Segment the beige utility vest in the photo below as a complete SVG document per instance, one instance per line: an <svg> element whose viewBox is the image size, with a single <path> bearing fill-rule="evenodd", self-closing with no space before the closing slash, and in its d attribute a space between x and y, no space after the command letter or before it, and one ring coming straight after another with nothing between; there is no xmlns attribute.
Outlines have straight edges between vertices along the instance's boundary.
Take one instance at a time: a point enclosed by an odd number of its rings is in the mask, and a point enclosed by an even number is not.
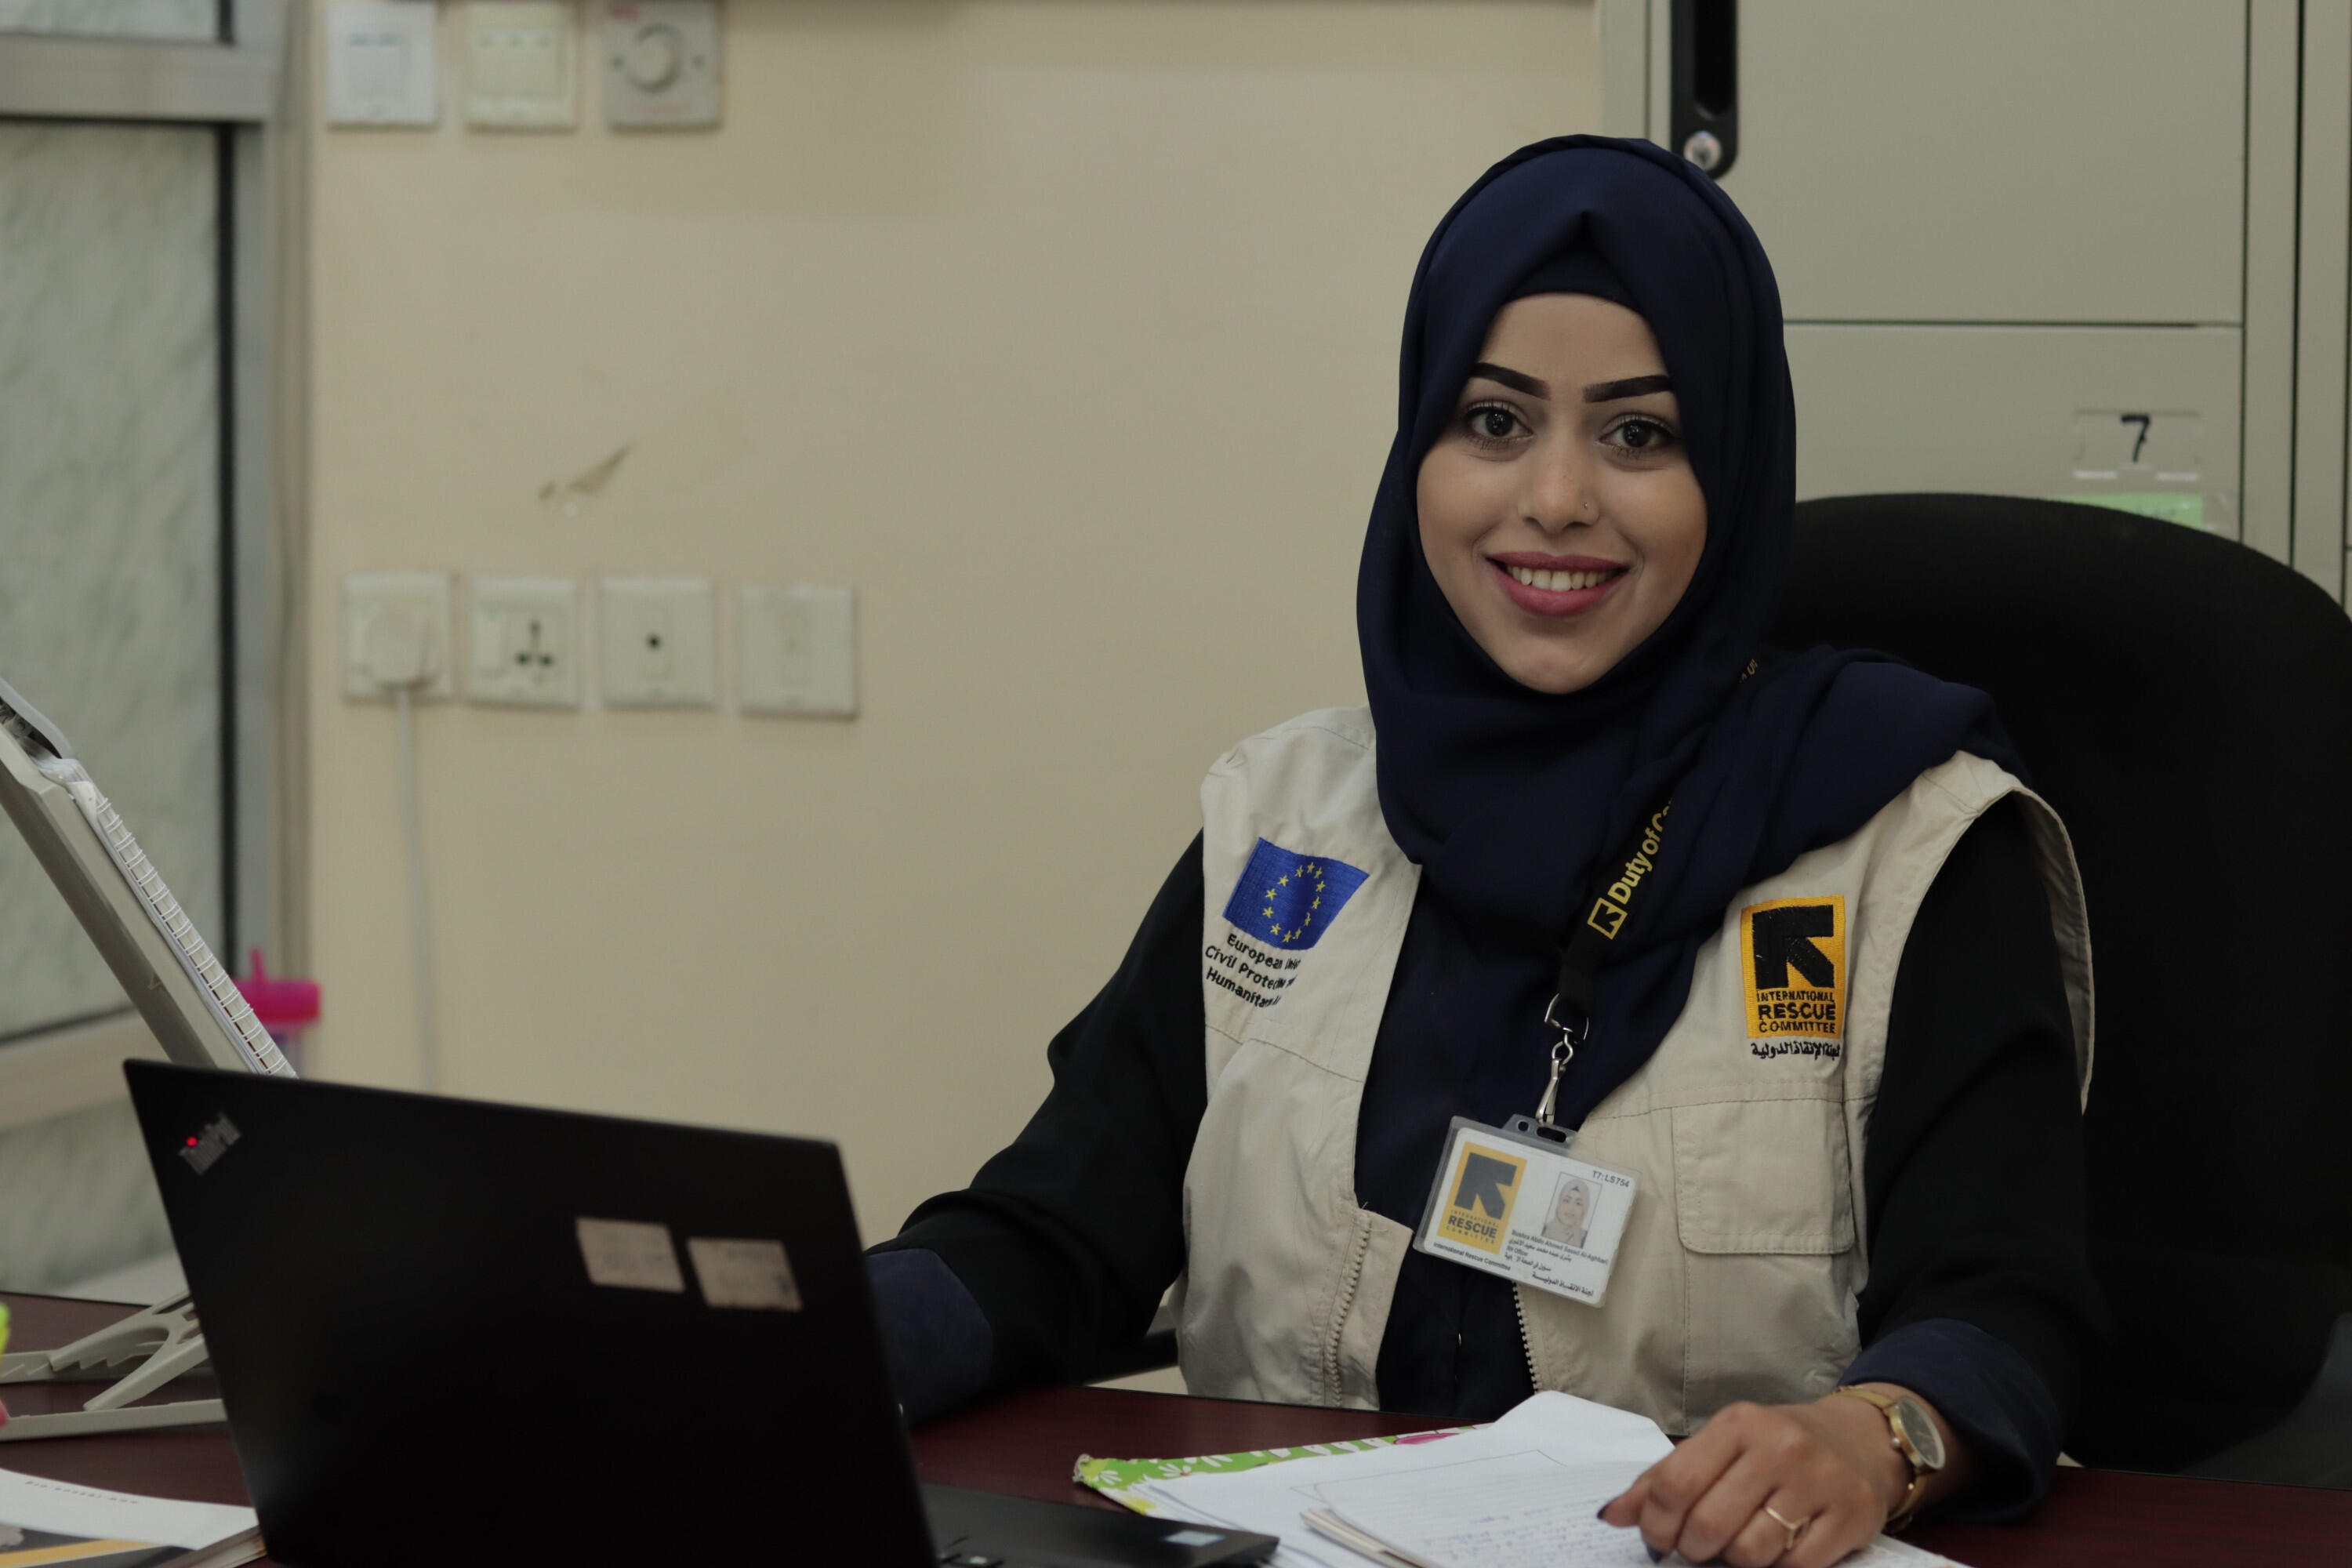
<svg viewBox="0 0 2352 1568"><path fill-rule="evenodd" d="M2082 1084L2089 1082L2092 1022L2090 953L2081 885L2064 828L2048 806L1997 765L1964 752L1928 771L1853 835L1738 892L1697 954L1685 1008L1649 1061L1588 1116L1574 1147L1580 1156L1634 1175L1637 1194L1601 1307L1517 1286L1532 1381L1651 1416L1671 1434L1691 1432L1730 1401L1795 1402L1824 1394L1858 1350L1855 1303L1866 1279L1863 1176L1865 1128L1878 1088L1895 970L1921 900L1961 835L1990 805L2013 793L2025 800L2062 958ZM1213 766L1202 786L1207 1103L1185 1176L1186 1270L1176 1293L1181 1370L1193 1394L1304 1404L1376 1406L1375 1366L1410 1229L1360 1205L1353 1184L1360 1099L1420 875L1388 834L1377 797L1371 716L1358 708L1315 711L1244 742Z"/></svg>

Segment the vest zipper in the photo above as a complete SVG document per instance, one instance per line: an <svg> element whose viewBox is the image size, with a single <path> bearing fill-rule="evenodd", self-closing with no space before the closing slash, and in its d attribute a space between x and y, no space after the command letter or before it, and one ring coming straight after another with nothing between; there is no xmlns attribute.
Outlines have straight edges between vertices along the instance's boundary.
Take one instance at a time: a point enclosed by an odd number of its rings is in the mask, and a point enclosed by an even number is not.
<svg viewBox="0 0 2352 1568"><path fill-rule="evenodd" d="M1530 1375L1530 1387L1535 1392L1543 1392L1544 1385L1538 1371L1520 1288L1515 1281L1511 1287L1515 1310L1517 1321L1522 1349Z"/></svg>
<svg viewBox="0 0 2352 1568"><path fill-rule="evenodd" d="M1371 1235L1370 1214L1358 1209L1356 1233L1349 1262L1329 1325L1325 1350L1325 1364L1327 1404L1336 1408L1344 1405L1344 1377L1340 1361L1340 1348L1345 1325L1360 1284Z"/></svg>

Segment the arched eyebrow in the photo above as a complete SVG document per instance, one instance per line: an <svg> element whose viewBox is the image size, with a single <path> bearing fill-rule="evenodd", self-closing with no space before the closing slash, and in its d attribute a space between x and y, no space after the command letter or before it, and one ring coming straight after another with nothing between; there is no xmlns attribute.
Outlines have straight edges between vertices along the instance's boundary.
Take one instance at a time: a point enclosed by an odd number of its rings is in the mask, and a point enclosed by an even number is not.
<svg viewBox="0 0 2352 1568"><path fill-rule="evenodd" d="M1528 395L1548 400L1551 395L1549 383L1519 372L1486 362L1479 362L1472 366L1471 377L1487 379Z"/></svg>
<svg viewBox="0 0 2352 1568"><path fill-rule="evenodd" d="M1582 400L1587 403L1599 403L1636 397L1656 393L1672 392L1673 384L1669 374L1658 374L1589 384L1582 390Z"/></svg>

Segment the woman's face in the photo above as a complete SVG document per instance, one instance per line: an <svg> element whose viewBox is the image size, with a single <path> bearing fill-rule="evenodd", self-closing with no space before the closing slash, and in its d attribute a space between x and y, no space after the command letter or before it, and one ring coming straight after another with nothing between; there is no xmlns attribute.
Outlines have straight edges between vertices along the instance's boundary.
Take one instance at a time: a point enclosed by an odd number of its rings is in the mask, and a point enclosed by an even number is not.
<svg viewBox="0 0 2352 1568"><path fill-rule="evenodd" d="M1477 644L1514 679L1540 692L1566 693L1591 686L1661 625L1689 585L1706 542L1706 504L1685 448L1677 403L1653 333L1639 313L1590 295L1544 294L1515 300L1497 313L1451 422L1423 461L1416 486L1422 542L1427 563L1452 608Z"/></svg>
<svg viewBox="0 0 2352 1568"><path fill-rule="evenodd" d="M1574 1229L1583 1225L1588 1206L1588 1196L1581 1185L1565 1185L1556 1196L1555 1216L1566 1228Z"/></svg>

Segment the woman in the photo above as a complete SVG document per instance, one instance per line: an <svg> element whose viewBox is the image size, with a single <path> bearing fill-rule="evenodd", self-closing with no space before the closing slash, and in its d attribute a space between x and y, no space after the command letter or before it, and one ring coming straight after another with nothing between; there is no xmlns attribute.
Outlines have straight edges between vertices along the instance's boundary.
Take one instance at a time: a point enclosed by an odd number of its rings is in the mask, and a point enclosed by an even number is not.
<svg viewBox="0 0 2352 1568"><path fill-rule="evenodd" d="M925 1204L873 1265L900 1384L917 1417L994 1386L1072 1376L1140 1330L1174 1279L1183 1372L1193 1392L1491 1418L1541 1386L1639 1410L1690 1438L1603 1513L1693 1560L1823 1564L1924 1507L2000 1518L2040 1496L2095 1341L2099 1310L2083 1257L2078 1096L2088 1071L2089 972L2078 885L2062 827L2023 786L1985 697L1873 656L1764 648L1792 520L1794 423L1775 285L1752 232L1706 177L1648 144L1575 136L1533 145L1492 169L1450 213L1424 251L1406 314L1399 426L1359 569L1358 618L1370 708L1310 714L1236 747L1203 784L1204 833L1172 872L1111 984L1051 1047L1056 1086L1025 1131L964 1190ZM1636 1184L1600 1306L1494 1277L1412 1247L1455 1116L1495 1127L1539 1103L1586 1158ZM1605 899L1621 906L1589 997L1562 948Z"/></svg>
<svg viewBox="0 0 2352 1568"><path fill-rule="evenodd" d="M1561 1175L1557 1184L1552 1211L1540 1231L1545 1238L1573 1247L1582 1247L1586 1242L1591 1205L1591 1188L1584 1178L1574 1175Z"/></svg>

